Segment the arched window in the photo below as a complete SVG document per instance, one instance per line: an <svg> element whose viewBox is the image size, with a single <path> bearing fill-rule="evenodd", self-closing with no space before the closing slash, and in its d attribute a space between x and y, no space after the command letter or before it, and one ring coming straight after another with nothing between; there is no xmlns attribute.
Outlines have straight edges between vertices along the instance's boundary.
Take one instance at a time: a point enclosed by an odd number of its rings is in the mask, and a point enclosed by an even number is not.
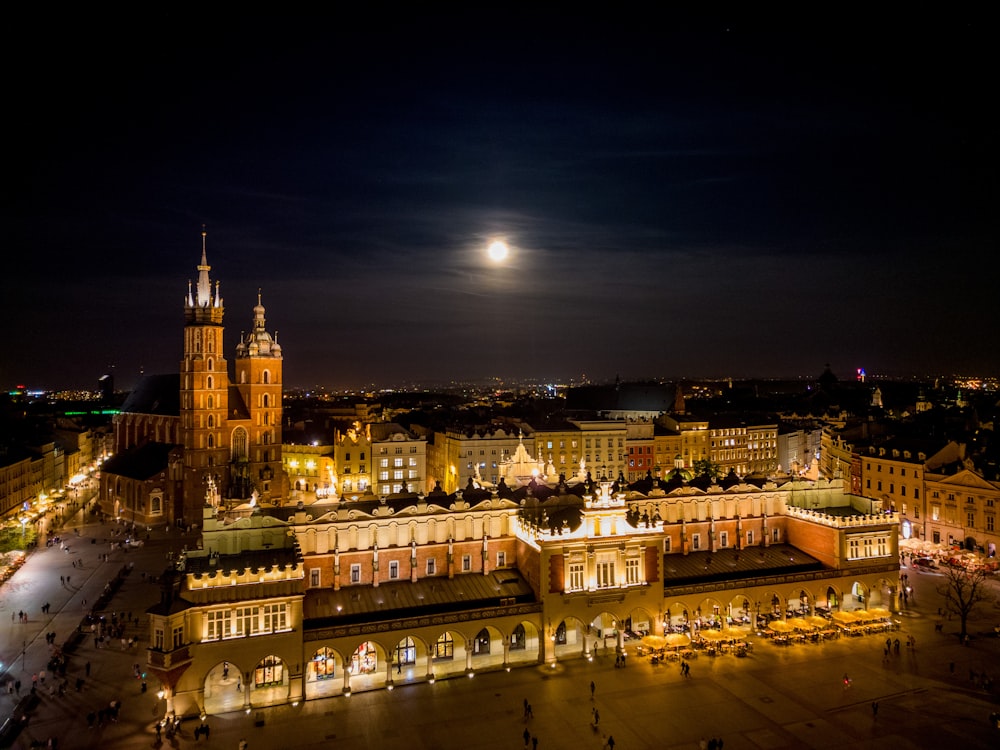
<svg viewBox="0 0 1000 750"><path fill-rule="evenodd" d="M248 455L248 442L249 444L248 434L244 428L240 427L233 431L231 447L231 459L234 460L246 459Z"/></svg>
<svg viewBox="0 0 1000 750"><path fill-rule="evenodd" d="M283 661L278 657L273 655L269 655L259 662L254 672L254 683L257 688L279 685L283 684L284 680Z"/></svg>
<svg viewBox="0 0 1000 750"><path fill-rule="evenodd" d="M510 649L515 650L522 650L526 648L526 634L523 625L518 625L514 630L510 638Z"/></svg>
<svg viewBox="0 0 1000 750"><path fill-rule="evenodd" d="M333 651L327 647L323 647L316 651L310 662L308 678L312 680L321 680L333 678L335 674L335 655Z"/></svg>
<svg viewBox="0 0 1000 750"><path fill-rule="evenodd" d="M208 427L212 429L215 425L214 420L214 415L209 415L208 418Z"/></svg>
<svg viewBox="0 0 1000 750"><path fill-rule="evenodd" d="M454 658L454 643L451 634L446 632L439 637L435 644L433 658L436 660L449 660Z"/></svg>
<svg viewBox="0 0 1000 750"><path fill-rule="evenodd" d="M366 641L355 651L351 658L352 674L369 674L377 671L377 653L374 644Z"/></svg>
<svg viewBox="0 0 1000 750"><path fill-rule="evenodd" d="M270 375L268 370L263 371L263 383L265 384L269 384L270 382Z"/></svg>
<svg viewBox="0 0 1000 750"><path fill-rule="evenodd" d="M207 361L207 369L210 371L214 370L214 360L210 357Z"/></svg>
<svg viewBox="0 0 1000 750"><path fill-rule="evenodd" d="M263 394L262 400L262 404L265 408L269 407L270 403L269 402L269 394Z"/></svg>
<svg viewBox="0 0 1000 750"><path fill-rule="evenodd" d="M207 386L208 390L213 388L213 379L210 375L207 379Z"/></svg>
<svg viewBox="0 0 1000 750"><path fill-rule="evenodd" d="M488 629L482 628L476 636L473 643L473 653L477 655L486 654L490 654L490 637Z"/></svg>
<svg viewBox="0 0 1000 750"><path fill-rule="evenodd" d="M566 645L566 625L564 621L559 623L556 633L556 638L555 642L559 645Z"/></svg>
<svg viewBox="0 0 1000 750"><path fill-rule="evenodd" d="M214 407L214 400L212 395L208 395L207 405L209 409L215 408Z"/></svg>
<svg viewBox="0 0 1000 750"><path fill-rule="evenodd" d="M214 436L215 435L209 434L207 440L207 447L210 448L214 448L215 445Z"/></svg>
<svg viewBox="0 0 1000 750"><path fill-rule="evenodd" d="M395 660L397 665L412 665L416 663L416 652L414 642L412 638L408 637L398 642L395 653Z"/></svg>

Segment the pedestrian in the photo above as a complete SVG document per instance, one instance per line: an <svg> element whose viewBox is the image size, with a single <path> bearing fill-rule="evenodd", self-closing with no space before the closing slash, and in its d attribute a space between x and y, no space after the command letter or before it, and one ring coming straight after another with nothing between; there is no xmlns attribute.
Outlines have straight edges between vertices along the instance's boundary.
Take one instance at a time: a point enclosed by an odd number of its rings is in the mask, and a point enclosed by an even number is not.
<svg viewBox="0 0 1000 750"><path fill-rule="evenodd" d="M247 750L248 746L247 740L245 739L241 739L238 746L238 750Z"/></svg>
<svg viewBox="0 0 1000 750"><path fill-rule="evenodd" d="M877 701L873 701L871 705L873 716L873 718L877 718L878 711L879 707L879 705Z"/></svg>
<svg viewBox="0 0 1000 750"><path fill-rule="evenodd" d="M609 735L607 742L607 748L610 750L614 750L615 745L615 741L613 737L613 735Z"/></svg>
<svg viewBox="0 0 1000 750"><path fill-rule="evenodd" d="M523 715L525 719L528 717L529 711L529 703L527 699L528 698L524 698L523 703Z"/></svg>
<svg viewBox="0 0 1000 750"><path fill-rule="evenodd" d="M593 712L593 722L595 727L599 725L599 721L600 717L599 715L599 711L595 708Z"/></svg>
<svg viewBox="0 0 1000 750"><path fill-rule="evenodd" d="M529 730L525 727L523 734L524 743L524 747L527 748L530 742L531 736Z"/></svg>
<svg viewBox="0 0 1000 750"><path fill-rule="evenodd" d="M596 687L594 682L592 681L591 680L590 685L591 699L594 700L595 692Z"/></svg>
<svg viewBox="0 0 1000 750"><path fill-rule="evenodd" d="M527 707L527 717L529 718L533 718L533 710L531 704L529 703Z"/></svg>
<svg viewBox="0 0 1000 750"><path fill-rule="evenodd" d="M532 746L533 750L537 750L538 744L538 737L533 735L532 740Z"/></svg>
<svg viewBox="0 0 1000 750"><path fill-rule="evenodd" d="M844 690L848 689L850 686L851 682L849 677L847 673L844 673L843 678L843 682Z"/></svg>

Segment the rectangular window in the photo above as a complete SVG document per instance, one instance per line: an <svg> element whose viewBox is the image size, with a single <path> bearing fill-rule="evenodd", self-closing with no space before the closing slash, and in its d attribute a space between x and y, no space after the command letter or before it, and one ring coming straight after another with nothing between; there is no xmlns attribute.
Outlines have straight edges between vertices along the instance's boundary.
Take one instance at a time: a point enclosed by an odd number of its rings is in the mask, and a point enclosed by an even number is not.
<svg viewBox="0 0 1000 750"><path fill-rule="evenodd" d="M932 520L936 521L940 520L940 506L932 505Z"/></svg>
<svg viewBox="0 0 1000 750"><path fill-rule="evenodd" d="M400 468L404 466L404 459L402 458L395 458L393 464L394 468Z"/></svg>
<svg viewBox="0 0 1000 750"><path fill-rule="evenodd" d="M692 550L701 550L700 543L700 534L696 533L692 535Z"/></svg>
<svg viewBox="0 0 1000 750"><path fill-rule="evenodd" d="M205 640L215 641L224 639L230 637L232 625L232 614L231 610L215 610L206 613L206 619Z"/></svg>
<svg viewBox="0 0 1000 750"><path fill-rule="evenodd" d="M975 527L975 517L974 512L967 512L967 527Z"/></svg>
<svg viewBox="0 0 1000 750"><path fill-rule="evenodd" d="M184 630L183 626L178 626L173 628L172 633L172 644L173 649L178 649L184 646Z"/></svg>
<svg viewBox="0 0 1000 750"><path fill-rule="evenodd" d="M164 632L162 628L157 628L154 630L153 647L157 650L163 651L164 646Z"/></svg>
<svg viewBox="0 0 1000 750"><path fill-rule="evenodd" d="M746 533L747 545L752 546L754 542L754 534L753 530L748 530Z"/></svg>
<svg viewBox="0 0 1000 750"><path fill-rule="evenodd" d="M669 536L664 536L664 553L670 553L672 548L672 538Z"/></svg>
<svg viewBox="0 0 1000 750"><path fill-rule="evenodd" d="M263 630L266 634L288 630L287 617L287 607L286 603L280 603L278 604L264 605L262 609L263 613Z"/></svg>
<svg viewBox="0 0 1000 750"><path fill-rule="evenodd" d="M506 558L505 551L498 551L497 554L497 564L496 562L498 568L502 568L506 566Z"/></svg>
<svg viewBox="0 0 1000 750"><path fill-rule="evenodd" d="M310 587L321 587L321 570L318 568L311 568L310 571Z"/></svg>
<svg viewBox="0 0 1000 750"><path fill-rule="evenodd" d="M395 580L399 578L399 562L394 560L389 562L389 580Z"/></svg>
<svg viewBox="0 0 1000 750"><path fill-rule="evenodd" d="M579 591L584 589L584 563L580 562L569 563L568 590L573 591Z"/></svg>
<svg viewBox="0 0 1000 750"><path fill-rule="evenodd" d="M361 568L360 564L352 564L350 568L350 581L352 584L356 584L360 583L361 579Z"/></svg>
<svg viewBox="0 0 1000 750"><path fill-rule="evenodd" d="M429 558L426 562L426 572L428 576L433 576L436 572L436 566L434 558Z"/></svg>
<svg viewBox="0 0 1000 750"><path fill-rule="evenodd" d="M720 534L720 546L724 548L728 546L728 532L723 530Z"/></svg>
<svg viewBox="0 0 1000 750"><path fill-rule="evenodd" d="M986 517L986 529L989 533L994 531L994 516L990 515Z"/></svg>
<svg viewBox="0 0 1000 750"><path fill-rule="evenodd" d="M236 630L235 635L242 637L247 636L256 635L259 631L259 607L252 607L237 608L235 622Z"/></svg>
<svg viewBox="0 0 1000 750"><path fill-rule="evenodd" d="M472 569L472 556L467 554L462 556L462 565L461 570L464 572L470 572Z"/></svg>
<svg viewBox="0 0 1000 750"><path fill-rule="evenodd" d="M615 570L614 559L598 561L596 568L597 572L597 587L602 588L611 587L615 585Z"/></svg>
<svg viewBox="0 0 1000 750"><path fill-rule="evenodd" d="M626 560L626 582L630 585L636 585L641 583L640 574L640 559L637 557L633 557Z"/></svg>

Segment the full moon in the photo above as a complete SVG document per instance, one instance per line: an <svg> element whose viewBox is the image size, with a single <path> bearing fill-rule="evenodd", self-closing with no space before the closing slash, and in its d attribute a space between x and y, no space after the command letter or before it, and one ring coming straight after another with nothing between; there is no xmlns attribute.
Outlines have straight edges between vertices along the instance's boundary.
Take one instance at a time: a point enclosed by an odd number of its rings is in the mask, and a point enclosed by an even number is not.
<svg viewBox="0 0 1000 750"><path fill-rule="evenodd" d="M509 251L507 245L501 241L495 241L489 245L488 254L491 260L497 263L502 262L508 255Z"/></svg>

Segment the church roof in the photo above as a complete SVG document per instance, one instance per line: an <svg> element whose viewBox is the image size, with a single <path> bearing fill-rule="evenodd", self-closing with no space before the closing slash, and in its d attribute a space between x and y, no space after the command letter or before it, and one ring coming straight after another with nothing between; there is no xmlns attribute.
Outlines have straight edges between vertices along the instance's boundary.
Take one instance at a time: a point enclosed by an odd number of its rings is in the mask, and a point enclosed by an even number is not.
<svg viewBox="0 0 1000 750"><path fill-rule="evenodd" d="M169 453L180 446L172 443L149 442L142 445L116 454L103 463L101 471L111 474L144 481L152 478L167 469Z"/></svg>
<svg viewBox="0 0 1000 750"><path fill-rule="evenodd" d="M228 419L239 420L250 420L250 412L237 386L231 384L228 388Z"/></svg>
<svg viewBox="0 0 1000 750"><path fill-rule="evenodd" d="M127 397L121 408L121 412L126 413L168 416L180 416L180 374L159 374L143 376Z"/></svg>

